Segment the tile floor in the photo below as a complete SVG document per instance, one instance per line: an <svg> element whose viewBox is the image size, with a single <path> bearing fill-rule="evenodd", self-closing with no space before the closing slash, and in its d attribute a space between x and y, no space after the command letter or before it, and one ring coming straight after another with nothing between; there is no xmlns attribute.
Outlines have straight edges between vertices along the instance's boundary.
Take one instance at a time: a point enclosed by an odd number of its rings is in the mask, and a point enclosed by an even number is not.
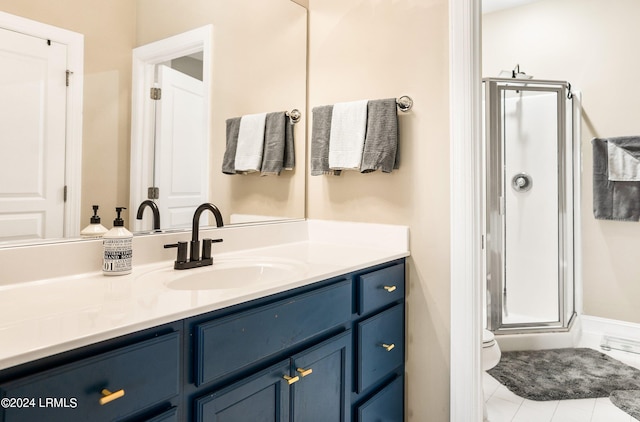
<svg viewBox="0 0 640 422"><path fill-rule="evenodd" d="M569 400L551 401L534 401L522 398L514 394L492 377L485 373L483 377L483 382L486 406L490 422L626 422L638 422L637 420L618 408L607 398ZM639 369L640 369L640 355L616 350L604 351L594 345L587 345Z"/></svg>

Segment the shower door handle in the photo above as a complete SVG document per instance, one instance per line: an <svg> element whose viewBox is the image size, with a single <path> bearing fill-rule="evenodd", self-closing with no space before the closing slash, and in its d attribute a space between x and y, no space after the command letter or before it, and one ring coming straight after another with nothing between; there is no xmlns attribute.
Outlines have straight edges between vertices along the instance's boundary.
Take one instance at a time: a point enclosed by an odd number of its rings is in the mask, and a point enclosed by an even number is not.
<svg viewBox="0 0 640 422"><path fill-rule="evenodd" d="M525 173L519 173L514 175L512 179L512 187L515 191L520 192L525 192L531 189L532 185L532 180L531 176Z"/></svg>

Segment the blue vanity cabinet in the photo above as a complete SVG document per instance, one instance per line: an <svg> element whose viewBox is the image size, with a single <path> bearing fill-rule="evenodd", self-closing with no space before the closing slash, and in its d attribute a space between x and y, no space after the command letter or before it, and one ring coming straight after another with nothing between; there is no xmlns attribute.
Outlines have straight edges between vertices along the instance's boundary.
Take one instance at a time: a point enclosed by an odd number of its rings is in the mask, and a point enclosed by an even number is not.
<svg viewBox="0 0 640 422"><path fill-rule="evenodd" d="M280 362L242 380L208 395L195 399L195 413L194 422L218 422L245 421L268 422L288 422L290 418L290 386L284 376L289 374L289 360Z"/></svg>
<svg viewBox="0 0 640 422"><path fill-rule="evenodd" d="M39 421L56 422L128 420L126 419L165 421L177 420L176 411L165 409L178 401L181 388L180 372L182 348L180 332L171 332L81 359L9 381L0 384L0 395L4 400L0 415L0 420L7 422Z"/></svg>
<svg viewBox="0 0 640 422"><path fill-rule="evenodd" d="M404 325L405 259L399 259L297 288L108 340L0 371L0 398L32 399L36 402L21 402L22 407L0 407L0 422L45 421L49 422L104 421L139 422L401 422L404 416Z"/></svg>
<svg viewBox="0 0 640 422"><path fill-rule="evenodd" d="M209 320L195 319L192 329L194 363L193 367L195 422L226 421L230 422L259 421L349 422L351 418L350 403L353 355L352 350L351 322L353 311L353 280L339 277L296 292L273 298L271 302L255 305L218 318L214 312ZM198 390L207 392L198 397Z"/></svg>
<svg viewBox="0 0 640 422"><path fill-rule="evenodd" d="M350 403L352 364L352 340L351 329L322 343L292 357L291 373L298 377L298 381L292 384L293 404L293 421L308 422L347 422L351 420Z"/></svg>
<svg viewBox="0 0 640 422"><path fill-rule="evenodd" d="M347 422L351 420L349 399L351 374L351 332L347 331L250 376L195 400L195 422L288 422L292 421L311 422Z"/></svg>
<svg viewBox="0 0 640 422"><path fill-rule="evenodd" d="M350 280L342 279L327 286L238 312L222 318L213 317L211 321L198 323L194 326L193 333L195 344L195 385L201 386L250 367L257 362L280 356L290 348L307 344L315 338L333 330L345 329L351 318L352 310L352 285Z"/></svg>
<svg viewBox="0 0 640 422"><path fill-rule="evenodd" d="M403 421L404 391L404 376L398 376L373 397L362 404L357 409L357 422L399 422Z"/></svg>
<svg viewBox="0 0 640 422"><path fill-rule="evenodd" d="M362 273L356 276L357 294L357 316L354 320L355 344L355 382L352 400L355 422L389 422L402 421L404 417L404 380L405 342L405 312L404 308L405 290L405 261L401 260L385 267Z"/></svg>

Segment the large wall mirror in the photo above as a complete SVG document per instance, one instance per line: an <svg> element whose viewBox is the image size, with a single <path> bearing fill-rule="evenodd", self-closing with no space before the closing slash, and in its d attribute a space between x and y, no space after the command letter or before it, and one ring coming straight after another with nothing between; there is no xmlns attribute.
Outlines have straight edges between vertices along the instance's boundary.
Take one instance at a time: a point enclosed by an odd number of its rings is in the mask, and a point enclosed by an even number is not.
<svg viewBox="0 0 640 422"><path fill-rule="evenodd" d="M142 221L135 220L135 213L145 193L132 192L132 168L137 164L148 173L163 172L156 164L153 156L131 154L132 128L141 127L132 107L133 78L132 73L134 49L200 28L209 28L210 34L207 50L189 56L185 61L197 61L208 55L209 69L200 77L205 81L203 95L208 108L206 133L209 150L206 159L195 158L208 166L206 191L202 199L216 204L223 214L225 225L237 222L258 222L305 217L305 135L307 10L291 0L212 0L204 1L182 0L63 0L53 3L43 0L0 0L0 11L84 35L84 62L83 77L81 202L77 211L79 224L66 232L78 234L89 222L93 204L98 205L102 223L109 228L114 217L116 205L128 207L126 225L135 232L149 232L151 228L150 212L146 211ZM251 114L293 110L302 110L302 120L294 126L296 165L293 170L282 172L280 176L230 175L221 173L222 159L226 145L226 119ZM0 246L40 242L49 238L0 238Z"/></svg>

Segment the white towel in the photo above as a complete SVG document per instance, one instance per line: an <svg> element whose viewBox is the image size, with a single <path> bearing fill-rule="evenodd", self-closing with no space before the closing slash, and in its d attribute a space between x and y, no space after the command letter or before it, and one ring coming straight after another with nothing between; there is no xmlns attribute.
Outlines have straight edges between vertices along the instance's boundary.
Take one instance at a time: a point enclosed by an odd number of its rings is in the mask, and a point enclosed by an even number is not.
<svg viewBox="0 0 640 422"><path fill-rule="evenodd" d="M366 131L367 113L367 100L360 100L351 102L337 103L334 105L332 114L329 147L329 167L336 170L345 169L359 170L361 163Z"/></svg>
<svg viewBox="0 0 640 422"><path fill-rule="evenodd" d="M607 142L608 176L608 180L613 181L640 181L640 161L624 149L616 145L612 142Z"/></svg>
<svg viewBox="0 0 640 422"><path fill-rule="evenodd" d="M260 171L262 163L264 144L266 113L246 115L241 117L235 160L235 168L236 172L246 173Z"/></svg>

